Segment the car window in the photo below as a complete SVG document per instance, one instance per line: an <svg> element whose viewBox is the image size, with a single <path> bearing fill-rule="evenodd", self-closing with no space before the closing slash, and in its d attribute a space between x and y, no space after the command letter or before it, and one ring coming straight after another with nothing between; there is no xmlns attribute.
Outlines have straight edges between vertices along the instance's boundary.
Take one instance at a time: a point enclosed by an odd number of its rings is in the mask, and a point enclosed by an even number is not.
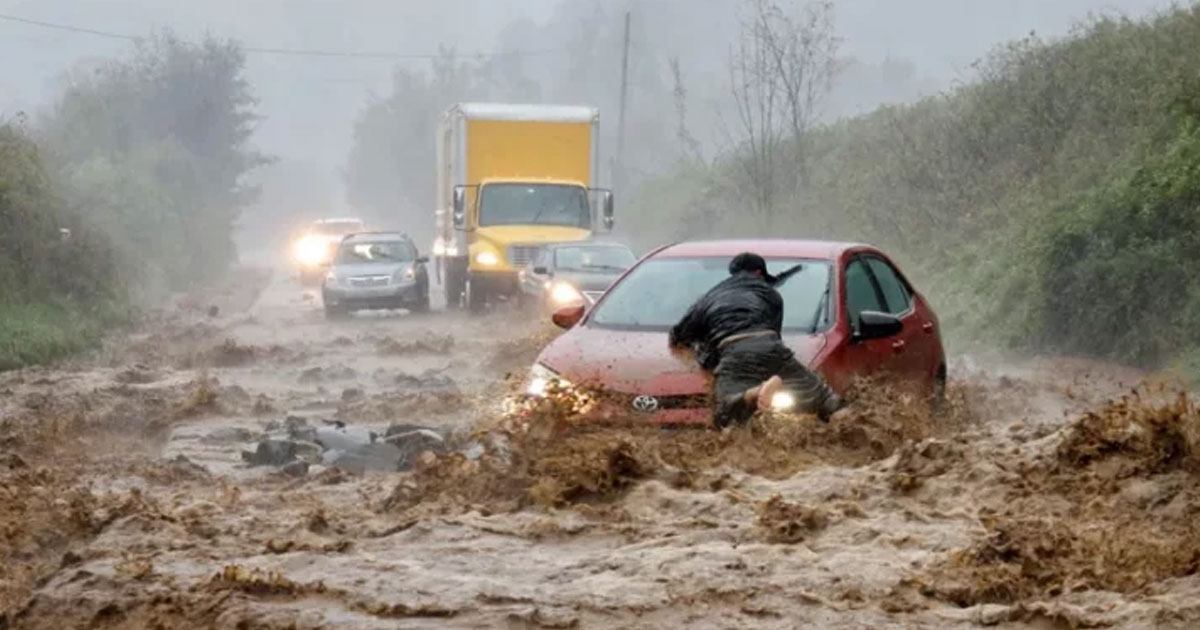
<svg viewBox="0 0 1200 630"><path fill-rule="evenodd" d="M593 325L625 328L665 330L677 323L696 300L718 283L728 277L729 257L705 258L661 258L648 260L637 266L620 282L611 288L590 319ZM769 272L778 273L798 263L803 263L803 268L778 289L784 301L784 329L807 331L813 330L813 319L820 319L816 330L823 330L829 303L824 299L829 276L829 264L823 260L770 259L768 263Z"/></svg>
<svg viewBox="0 0 1200 630"><path fill-rule="evenodd" d="M577 246L575 247L560 247L555 250L554 255L555 268L564 271L620 272L632 266L637 260L631 250L625 248L606 246Z"/></svg>
<svg viewBox="0 0 1200 630"><path fill-rule="evenodd" d="M845 272L846 306L849 316L852 329L857 330L859 325L860 313L865 310L874 311L882 311L883 307L879 300L877 290L866 265L861 259L855 259L847 265Z"/></svg>
<svg viewBox="0 0 1200 630"><path fill-rule="evenodd" d="M867 257L866 260L882 292L887 303L886 312L897 315L908 311L911 307L912 300L907 288L891 265L881 259L874 257Z"/></svg>

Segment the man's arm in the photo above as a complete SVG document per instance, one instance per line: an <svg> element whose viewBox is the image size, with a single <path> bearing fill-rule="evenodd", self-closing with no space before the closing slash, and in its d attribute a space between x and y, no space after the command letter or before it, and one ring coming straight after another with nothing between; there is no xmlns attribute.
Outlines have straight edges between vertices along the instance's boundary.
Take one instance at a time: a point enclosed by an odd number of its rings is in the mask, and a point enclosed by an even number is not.
<svg viewBox="0 0 1200 630"><path fill-rule="evenodd" d="M697 342L703 341L706 336L706 324L704 315L707 309L707 296L704 296L693 304L677 324L670 329L668 337L670 348L689 348Z"/></svg>

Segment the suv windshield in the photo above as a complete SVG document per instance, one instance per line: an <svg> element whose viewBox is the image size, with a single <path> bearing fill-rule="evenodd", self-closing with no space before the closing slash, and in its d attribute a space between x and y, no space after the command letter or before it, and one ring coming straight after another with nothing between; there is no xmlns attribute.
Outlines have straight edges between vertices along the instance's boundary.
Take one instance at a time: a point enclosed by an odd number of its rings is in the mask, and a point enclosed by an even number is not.
<svg viewBox="0 0 1200 630"><path fill-rule="evenodd" d="M645 261L609 291L608 295L596 309L589 322L601 327L610 327L666 330L678 322L695 300L728 276L729 256L705 258L662 258ZM829 301L825 295L829 282L829 265L826 260L774 259L767 261L770 273L778 273L800 262L804 268L789 279L778 289L785 302L783 329L802 331L823 330L828 324Z"/></svg>
<svg viewBox="0 0 1200 630"><path fill-rule="evenodd" d="M586 228L591 226L590 213L586 190L579 186L550 184L488 184L482 187L479 217L479 226L504 225L553 225Z"/></svg>
<svg viewBox="0 0 1200 630"><path fill-rule="evenodd" d="M341 245L335 263L340 264L384 263L407 262L415 260L415 254L414 249L410 243L403 241L380 241L378 242L363 242L345 243Z"/></svg>
<svg viewBox="0 0 1200 630"><path fill-rule="evenodd" d="M575 247L559 247L554 250L554 261L555 269L559 271L598 272L618 272L623 271L635 263L637 259L630 250L622 247L604 246L579 246Z"/></svg>

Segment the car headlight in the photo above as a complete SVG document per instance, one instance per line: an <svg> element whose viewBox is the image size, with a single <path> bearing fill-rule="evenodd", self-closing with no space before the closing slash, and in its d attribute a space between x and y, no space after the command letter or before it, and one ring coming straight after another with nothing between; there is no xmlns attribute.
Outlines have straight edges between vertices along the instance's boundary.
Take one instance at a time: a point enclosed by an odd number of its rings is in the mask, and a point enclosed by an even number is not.
<svg viewBox="0 0 1200 630"><path fill-rule="evenodd" d="M784 391L779 391L772 395L771 406L774 411L789 411L795 408L797 401L795 395L790 392Z"/></svg>
<svg viewBox="0 0 1200 630"><path fill-rule="evenodd" d="M499 257L494 252L488 251L481 251L475 255L475 262L484 266L494 266L500 263Z"/></svg>
<svg viewBox="0 0 1200 630"><path fill-rule="evenodd" d="M582 301L583 297L581 293L572 285L562 282L554 283L551 288L550 295L553 302L560 304L565 304Z"/></svg>
<svg viewBox="0 0 1200 630"><path fill-rule="evenodd" d="M526 393L535 396L543 396L551 382L556 382L561 385L568 386L569 382L562 378L554 371L537 362L531 369L528 384L526 388Z"/></svg>
<svg viewBox="0 0 1200 630"><path fill-rule="evenodd" d="M414 267L410 266L399 270L393 275L393 282L398 283L396 284L411 282L415 277L415 271Z"/></svg>
<svg viewBox="0 0 1200 630"><path fill-rule="evenodd" d="M297 260L303 264L308 265L313 265L321 263L324 259L326 254L326 249L325 244L318 239L307 237L303 237L295 244L295 255Z"/></svg>
<svg viewBox="0 0 1200 630"><path fill-rule="evenodd" d="M331 271L326 274L325 279L325 284L335 286L339 284L339 280L337 276Z"/></svg>

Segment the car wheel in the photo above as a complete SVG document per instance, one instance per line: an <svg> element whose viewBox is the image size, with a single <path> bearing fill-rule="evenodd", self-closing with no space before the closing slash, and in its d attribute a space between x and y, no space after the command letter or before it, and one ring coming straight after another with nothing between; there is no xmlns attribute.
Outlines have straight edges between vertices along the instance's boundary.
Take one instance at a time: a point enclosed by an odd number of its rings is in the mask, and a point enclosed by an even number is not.
<svg viewBox="0 0 1200 630"><path fill-rule="evenodd" d="M931 404L932 408L935 413L941 413L945 411L947 406L947 378L945 366L940 366L934 380L931 396Z"/></svg>
<svg viewBox="0 0 1200 630"><path fill-rule="evenodd" d="M412 304L411 309L414 313L427 313L430 309L430 297L427 285L420 294L420 297Z"/></svg>

